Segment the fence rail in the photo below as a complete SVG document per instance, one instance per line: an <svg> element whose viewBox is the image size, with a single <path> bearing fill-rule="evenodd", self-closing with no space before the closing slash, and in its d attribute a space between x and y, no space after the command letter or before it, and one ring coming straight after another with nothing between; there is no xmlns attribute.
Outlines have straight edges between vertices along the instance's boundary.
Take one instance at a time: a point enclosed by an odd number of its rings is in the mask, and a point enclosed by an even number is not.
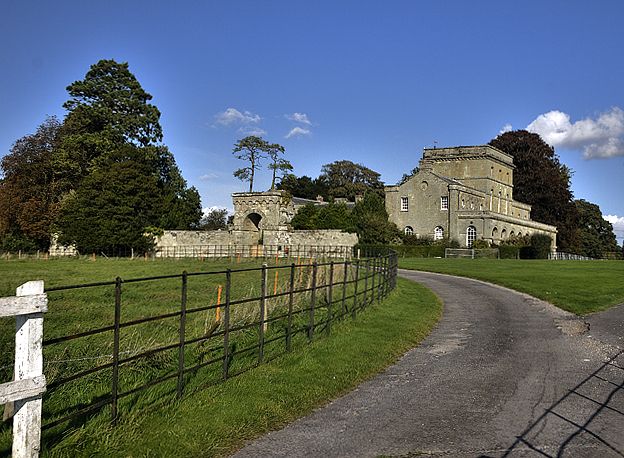
<svg viewBox="0 0 624 458"><path fill-rule="evenodd" d="M112 306L112 320L95 320L100 326L79 325L80 331L61 335L45 335L42 344L46 354L55 355L46 366L50 371L43 406L42 430L54 434L62 433L69 422L74 427L107 408L113 423L138 399L137 395L151 387L162 386L162 392L181 397L190 386L194 390L238 375L331 332L333 323L346 317L355 318L360 311L385 297L396 286L397 256L393 251L376 257L319 262L315 261L207 272L185 272L181 274L129 279L117 278L113 281L50 288L45 291L57 310L63 309L69 295L76 294L84 301L96 297ZM177 304L169 303L164 308L146 298L167 295L164 302L169 302L177 289ZM217 301L211 294L218 284ZM61 365L63 370L52 370L54 363ZM100 313L93 306L93 315Z"/></svg>
<svg viewBox="0 0 624 458"><path fill-rule="evenodd" d="M576 254L561 252L552 252L550 253L549 254L548 259L553 260L594 260L594 258L589 257Z"/></svg>
<svg viewBox="0 0 624 458"><path fill-rule="evenodd" d="M335 258L350 259L353 255L353 246L315 245L292 245L284 244L282 245L192 245L170 246L157 246L154 251L155 257L183 257L206 258L272 258L276 257L283 258Z"/></svg>

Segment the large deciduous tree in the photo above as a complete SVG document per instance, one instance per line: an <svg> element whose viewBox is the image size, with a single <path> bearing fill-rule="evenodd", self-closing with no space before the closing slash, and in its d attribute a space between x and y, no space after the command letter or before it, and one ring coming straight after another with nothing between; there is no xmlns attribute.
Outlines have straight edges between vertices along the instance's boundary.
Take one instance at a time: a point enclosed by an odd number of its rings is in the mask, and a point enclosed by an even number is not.
<svg viewBox="0 0 624 458"><path fill-rule="evenodd" d="M544 142L539 135L525 130L505 132L489 142L491 145L513 156L516 168L514 172L514 199L532 205L531 215L534 220L556 226L558 230L557 245L562 251L577 251L579 242L577 229L578 221L577 211L573 201L573 195L570 189L571 171L568 167L561 163L553 148Z"/></svg>
<svg viewBox="0 0 624 458"><path fill-rule="evenodd" d="M599 258L603 257L605 253L614 253L620 250L611 223L605 220L598 205L581 199L574 202L578 213L578 225L580 245L580 250L579 254L595 258Z"/></svg>
<svg viewBox="0 0 624 458"><path fill-rule="evenodd" d="M328 198L346 198L353 201L357 195L363 195L368 191L373 191L383 198L383 183L380 179L380 174L360 164L357 164L347 160L340 160L332 163L323 165L319 179L327 189Z"/></svg>
<svg viewBox="0 0 624 458"><path fill-rule="evenodd" d="M49 117L40 125L35 133L24 137L16 141L9 154L3 157L0 165L3 175L0 185L0 235L5 249L46 249L49 243L51 225L58 214L61 191L58 186L57 173L53 166L53 155L59 139L60 123L55 117Z"/></svg>
<svg viewBox="0 0 624 458"><path fill-rule="evenodd" d="M228 210L224 208L213 208L205 214L202 218L200 222L200 229L205 230L222 230L227 228L227 220Z"/></svg>

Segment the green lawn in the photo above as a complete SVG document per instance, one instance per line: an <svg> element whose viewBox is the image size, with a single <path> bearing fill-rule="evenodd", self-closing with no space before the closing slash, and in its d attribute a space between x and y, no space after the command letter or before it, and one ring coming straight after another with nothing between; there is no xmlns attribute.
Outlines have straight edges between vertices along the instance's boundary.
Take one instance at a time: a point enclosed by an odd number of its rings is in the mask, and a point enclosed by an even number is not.
<svg viewBox="0 0 624 458"><path fill-rule="evenodd" d="M175 400L175 382L159 385L125 399L120 405L120 422L116 428L110 427L110 411L106 407L86 423L47 431L44 435L44 456L83 455L151 456L190 455L218 455L232 450L244 441L285 423L347 391L385 367L426 335L440 316L441 306L433 294L423 287L401 280L399 286L383 304L373 306L360 313L355 321L347 320L334 325L330 336L319 339L310 346L300 346L291 353L218 385L211 385L218 377L219 371L190 373L182 400ZM124 279L155 275L178 274L183 270L191 272L220 270L229 266L226 261L160 260L155 262L135 260L56 260L52 261L0 261L2 295L14 294L15 287L27 280L44 278L47 287L95 281L108 281L119 275ZM47 338L87 329L110 320L112 289L108 287L50 293L50 308L44 325ZM180 293L179 279L151 284L134 283L124 284L122 319L135 318L179 307ZM83 369L93 363L92 356L110 352L108 339L73 345L56 350L48 346L44 353L46 375L50 381L64 373ZM83 383L69 384L43 400L47 418L55 418L55 410L63 410L66 399L90 402L97 388L102 396L110 390L109 374L103 374ZM121 350L165 344L170 335L176 338L177 320L157 326L149 322L145 330L122 334ZM177 360L172 354L127 367L121 381L127 388L150 373L159 374ZM224 281L221 276L189 277L189 306L200 306L204 295L215 296L217 285ZM258 272L240 273L234 295L257 295L259 284ZM6 426L0 428L0 455L8 451L11 433ZM0 331L3 349L10 350L7 338L13 325L5 320ZM277 281L277 290L284 288L287 276L280 272L279 280L271 276L271 287ZM204 329L204 315L196 319L195 328ZM194 325L188 321L187 333ZM233 267L250 267L254 264L247 264ZM304 271L302 288L307 281ZM10 378L6 370L3 379Z"/></svg>
<svg viewBox="0 0 624 458"><path fill-rule="evenodd" d="M624 302L624 261L559 261L537 260L447 259L421 258L399 258L399 264L401 268L444 273L483 280L511 288L545 300L565 310L581 315L599 311Z"/></svg>

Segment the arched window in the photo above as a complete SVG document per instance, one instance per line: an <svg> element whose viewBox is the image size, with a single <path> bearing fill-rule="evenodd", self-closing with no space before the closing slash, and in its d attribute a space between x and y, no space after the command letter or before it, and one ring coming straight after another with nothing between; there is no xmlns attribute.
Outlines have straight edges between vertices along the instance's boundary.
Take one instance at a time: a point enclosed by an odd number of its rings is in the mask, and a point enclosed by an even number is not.
<svg viewBox="0 0 624 458"><path fill-rule="evenodd" d="M498 231L497 227L494 227L492 231L492 237L493 239L498 237Z"/></svg>
<svg viewBox="0 0 624 458"><path fill-rule="evenodd" d="M477 235L477 231L475 227L470 225L467 229L466 236L466 244L468 248L472 248L473 243L476 239Z"/></svg>
<svg viewBox="0 0 624 458"><path fill-rule="evenodd" d="M510 238L514 238L515 236L515 232L512 230L510 233Z"/></svg>
<svg viewBox="0 0 624 458"><path fill-rule="evenodd" d="M444 230L441 226L437 226L434 230L434 240L442 240L444 237Z"/></svg>
<svg viewBox="0 0 624 458"><path fill-rule="evenodd" d="M507 237L507 230L505 229L504 228L501 232L501 239L506 239Z"/></svg>
<svg viewBox="0 0 624 458"><path fill-rule="evenodd" d="M404 229L404 234L407 235L413 235L413 228L410 226L406 226Z"/></svg>

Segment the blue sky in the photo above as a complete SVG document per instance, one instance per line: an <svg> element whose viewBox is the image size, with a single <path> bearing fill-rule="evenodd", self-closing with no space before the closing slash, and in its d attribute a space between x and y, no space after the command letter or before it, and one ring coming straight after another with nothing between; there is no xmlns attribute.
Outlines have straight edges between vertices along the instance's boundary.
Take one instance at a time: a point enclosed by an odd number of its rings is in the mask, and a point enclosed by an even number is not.
<svg viewBox="0 0 624 458"><path fill-rule="evenodd" d="M317 176L323 164L342 159L352 160L380 172L385 183L393 183L418 163L423 147L484 144L506 128L531 128L553 144L562 161L574 170L573 189L575 196L597 203L617 226L620 243L624 234L624 90L624 33L621 26L624 9L622 1L384 1L255 1L189 2L119 1L97 2L4 0L0 17L0 64L0 154L6 154L15 140L34 131L47 115L64 116L63 103L67 99L66 86L84 76L90 65L101 59L125 60L160 110L165 143L170 147L187 181L199 189L204 207L231 206L230 193L246 189L231 173L242 164L230 154L234 143L250 132L283 145L297 175ZM260 191L271 185L268 173L262 173L255 188Z"/></svg>

